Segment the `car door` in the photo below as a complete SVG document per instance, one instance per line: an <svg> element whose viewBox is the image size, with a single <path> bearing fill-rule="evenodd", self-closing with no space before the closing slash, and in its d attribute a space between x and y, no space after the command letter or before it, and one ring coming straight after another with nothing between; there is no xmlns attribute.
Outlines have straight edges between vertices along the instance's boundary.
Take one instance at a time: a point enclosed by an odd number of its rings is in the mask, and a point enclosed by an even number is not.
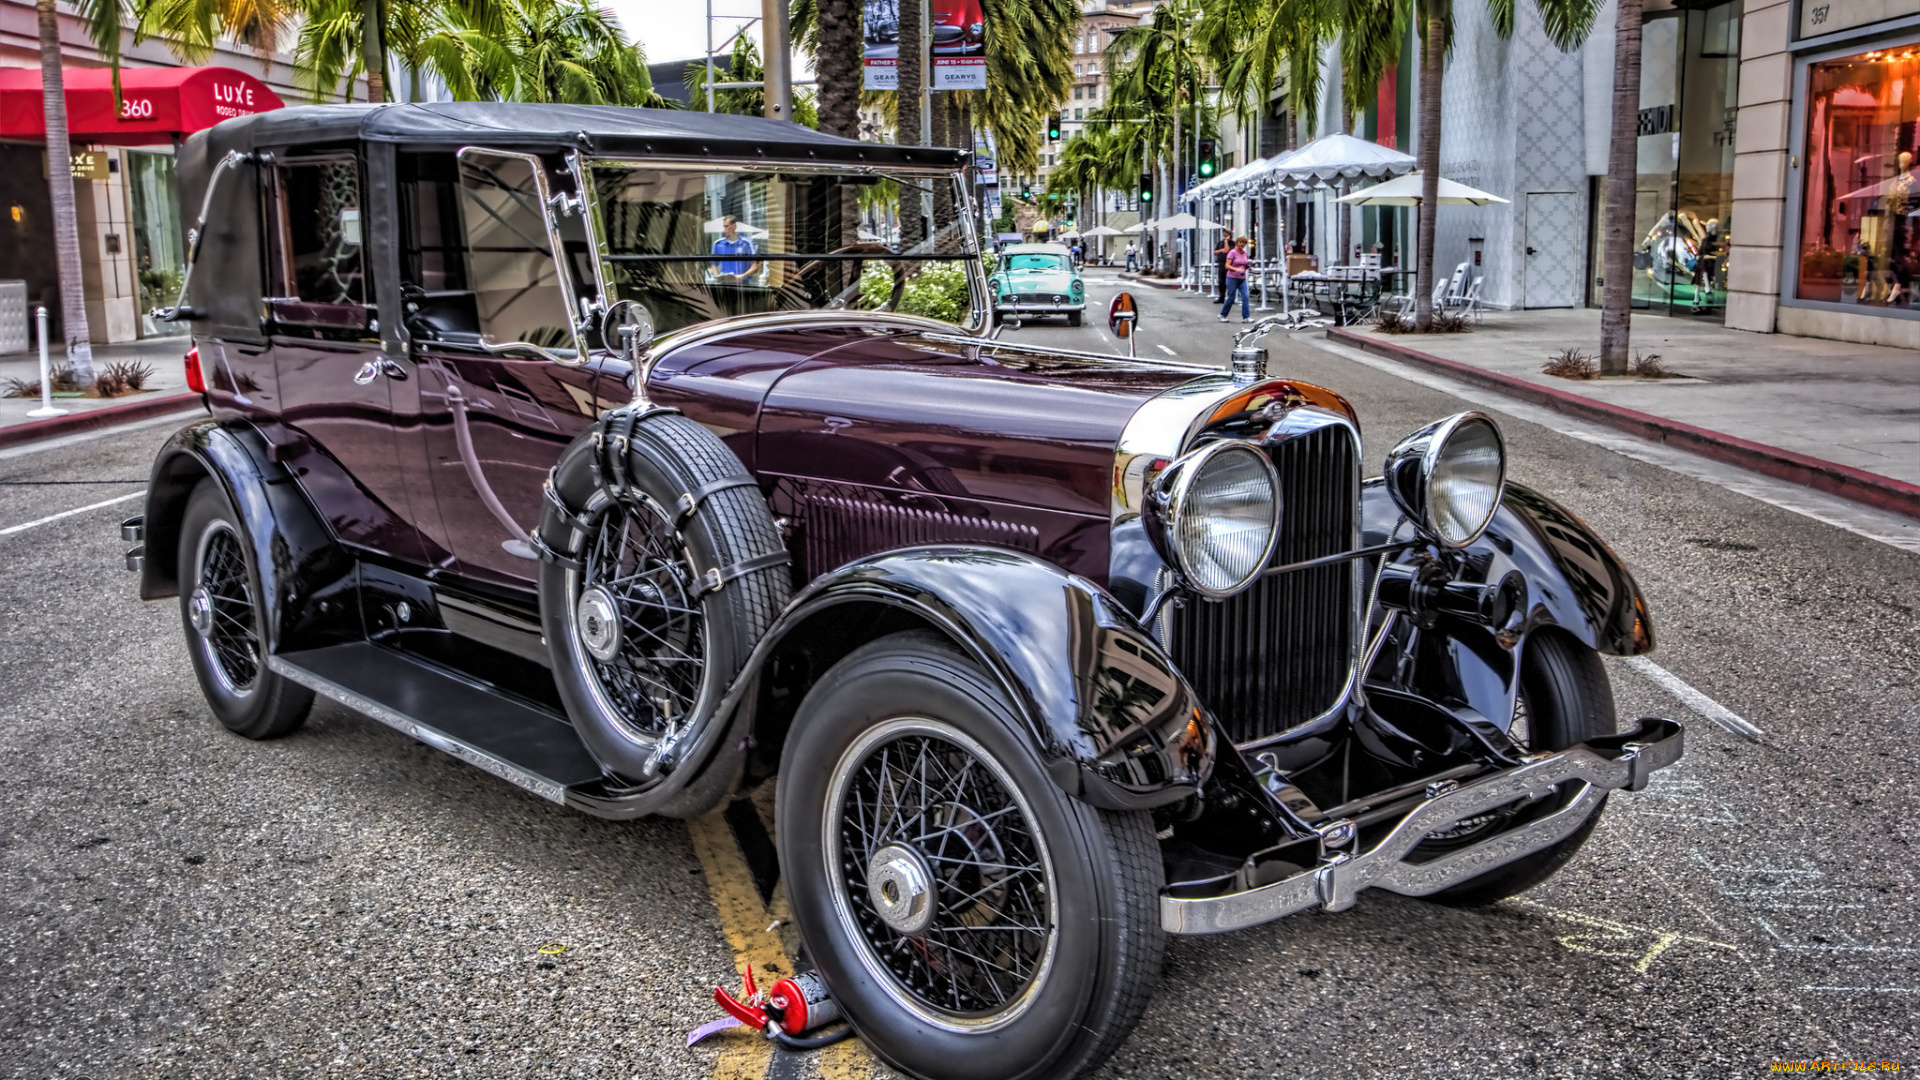
<svg viewBox="0 0 1920 1080"><path fill-rule="evenodd" d="M536 576L537 564L525 538L538 524L544 479L564 448L604 410L629 399L624 379L604 386L599 364L581 362L573 312L597 295L590 266L555 258L556 249L578 254L586 235L583 217L553 222L547 209L548 179L544 165L530 155L470 148L459 153L400 154L395 171L401 199L401 279L408 329L417 363L427 462L439 508L436 541L453 555L456 571L468 577L525 586Z"/></svg>
<svg viewBox="0 0 1920 1080"><path fill-rule="evenodd" d="M412 377L404 357L382 341L368 253L363 164L354 153L290 154L281 155L262 175L267 196L267 293L263 313L279 387L282 422L297 435L287 455L304 488L343 542L414 561L423 555L394 429L392 385Z"/></svg>

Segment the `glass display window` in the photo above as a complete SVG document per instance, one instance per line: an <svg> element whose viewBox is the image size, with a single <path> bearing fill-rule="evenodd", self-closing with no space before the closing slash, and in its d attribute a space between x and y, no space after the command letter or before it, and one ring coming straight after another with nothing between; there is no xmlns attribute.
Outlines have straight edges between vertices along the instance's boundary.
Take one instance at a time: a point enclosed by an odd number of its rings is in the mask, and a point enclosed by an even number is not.
<svg viewBox="0 0 1920 1080"><path fill-rule="evenodd" d="M1649 15L1643 29L1634 237L1635 241L1632 305L1635 309L1716 320L1723 318L1727 296L1726 259L1732 239L1732 202L1741 16L1738 3L1725 2L1709 8L1690 8ZM1604 285L1600 270L1604 249L1605 177L1595 177L1593 195L1590 304L1603 303Z"/></svg>
<svg viewBox="0 0 1920 1080"><path fill-rule="evenodd" d="M1920 314L1920 171L1920 41L1809 64L1807 74L1805 160L1795 298Z"/></svg>

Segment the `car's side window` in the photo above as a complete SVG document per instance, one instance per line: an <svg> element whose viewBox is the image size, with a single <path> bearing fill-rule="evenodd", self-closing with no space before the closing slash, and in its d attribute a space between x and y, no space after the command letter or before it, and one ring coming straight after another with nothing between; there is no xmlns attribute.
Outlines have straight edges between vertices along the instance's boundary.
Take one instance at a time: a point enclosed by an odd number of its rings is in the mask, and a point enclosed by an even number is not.
<svg viewBox="0 0 1920 1080"><path fill-rule="evenodd" d="M402 154L398 163L402 211L401 260L403 299L410 329L416 336L453 343L499 345L527 342L560 354L571 353L574 344L567 295L553 251L533 164L515 155L469 150L460 159L450 154Z"/></svg>
<svg viewBox="0 0 1920 1080"><path fill-rule="evenodd" d="M374 335L372 286L365 254L361 174L358 161L349 155L287 160L273 167L268 235L268 304L274 324L281 328L297 328L302 336L361 338Z"/></svg>

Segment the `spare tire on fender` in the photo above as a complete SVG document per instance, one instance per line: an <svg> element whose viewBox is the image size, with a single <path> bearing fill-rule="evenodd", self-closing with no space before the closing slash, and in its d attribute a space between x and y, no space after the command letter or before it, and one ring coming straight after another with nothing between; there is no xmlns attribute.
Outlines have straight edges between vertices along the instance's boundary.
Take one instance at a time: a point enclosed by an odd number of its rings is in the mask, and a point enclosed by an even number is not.
<svg viewBox="0 0 1920 1080"><path fill-rule="evenodd" d="M558 689L580 739L601 764L635 792L646 811L689 817L704 812L725 795L738 774L745 753L717 727L730 722L717 709L755 647L791 596L789 559L776 523L754 478L716 435L675 411L636 405L608 412L566 450L550 474L536 544L541 554L539 589L543 627ZM658 802L643 797L648 788L659 791Z"/></svg>

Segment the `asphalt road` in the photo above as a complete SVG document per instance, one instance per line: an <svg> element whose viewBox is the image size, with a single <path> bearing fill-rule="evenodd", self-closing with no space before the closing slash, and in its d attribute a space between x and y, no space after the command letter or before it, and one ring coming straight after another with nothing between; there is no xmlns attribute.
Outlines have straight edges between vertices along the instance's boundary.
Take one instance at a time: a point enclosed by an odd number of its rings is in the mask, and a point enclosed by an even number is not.
<svg viewBox="0 0 1920 1080"><path fill-rule="evenodd" d="M856 1048L770 1061L727 1039L686 1050L685 1032L717 1014L707 996L740 957L781 946L756 920L781 911L748 894L724 828L665 821L606 823L557 808L337 706L321 703L300 733L270 744L231 737L205 711L188 670L177 606L136 600L115 526L132 501L0 535L0 940L0 1078L353 1076L650 1077L877 1075ZM1920 1061L1920 908L1915 891L1920 640L1920 556L1529 420L1503 411L1514 477L1559 498L1608 537L1650 595L1662 669L1765 733L1755 744L1711 723L1637 666L1611 665L1622 716L1671 715L1689 723L1687 757L1644 792L1616 797L1588 847L1561 875L1523 899L1468 912L1378 893L1341 915L1308 914L1238 934L1173 942L1158 998L1102 1077L1752 1075L1776 1059ZM168 426L145 426L0 459L0 530L136 491ZM1470 405L1441 389L1276 334L1273 370L1340 389L1361 411L1370 462L1413 427ZM1230 332L1196 301L1143 290L1142 354L1221 363ZM1110 352L1117 343L1089 326L1029 325L1014 337ZM1114 281L1094 274L1088 285L1102 308Z"/></svg>

